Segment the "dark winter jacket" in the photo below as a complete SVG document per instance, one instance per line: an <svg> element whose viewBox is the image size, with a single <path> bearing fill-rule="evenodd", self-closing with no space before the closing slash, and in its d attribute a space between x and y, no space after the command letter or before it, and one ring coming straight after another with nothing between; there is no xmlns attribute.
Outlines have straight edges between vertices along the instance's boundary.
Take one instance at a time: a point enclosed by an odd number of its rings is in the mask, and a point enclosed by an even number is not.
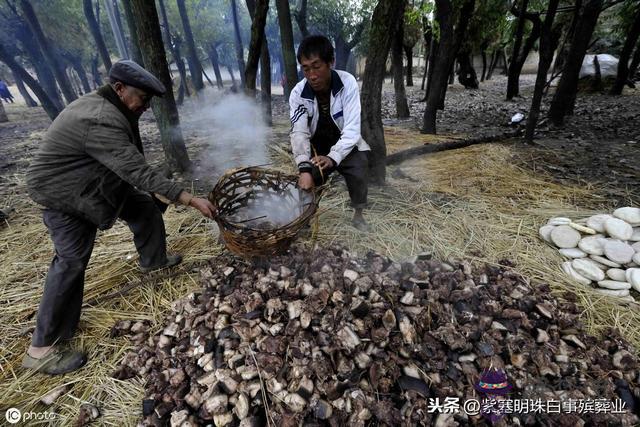
<svg viewBox="0 0 640 427"><path fill-rule="evenodd" d="M78 99L67 106L50 125L38 150L27 171L27 183L31 198L41 205L82 217L102 229L110 228L118 216L128 192L134 187L140 190L159 194L172 201L177 201L182 187L166 178L147 164L141 151L136 145L136 135L127 117L112 103L94 91Z"/></svg>

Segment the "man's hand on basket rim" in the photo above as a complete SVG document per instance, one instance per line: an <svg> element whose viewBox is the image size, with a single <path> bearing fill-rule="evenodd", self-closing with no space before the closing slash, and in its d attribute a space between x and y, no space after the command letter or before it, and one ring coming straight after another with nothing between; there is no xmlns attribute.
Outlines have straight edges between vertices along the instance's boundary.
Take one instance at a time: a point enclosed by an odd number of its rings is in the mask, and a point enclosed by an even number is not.
<svg viewBox="0 0 640 427"><path fill-rule="evenodd" d="M202 215L211 219L215 217L217 212L216 208L209 200L202 198L196 197L186 191L181 191L179 198L179 202L187 206L191 206L201 212Z"/></svg>
<svg viewBox="0 0 640 427"><path fill-rule="evenodd" d="M312 164L317 167L324 171L325 170L331 168L335 166L335 163L332 158L331 158L327 156L319 156L312 157L311 162Z"/></svg>
<svg viewBox="0 0 640 427"><path fill-rule="evenodd" d="M308 191L314 188L314 181L311 173L307 172L301 172L299 176L298 183L298 187L303 190Z"/></svg>

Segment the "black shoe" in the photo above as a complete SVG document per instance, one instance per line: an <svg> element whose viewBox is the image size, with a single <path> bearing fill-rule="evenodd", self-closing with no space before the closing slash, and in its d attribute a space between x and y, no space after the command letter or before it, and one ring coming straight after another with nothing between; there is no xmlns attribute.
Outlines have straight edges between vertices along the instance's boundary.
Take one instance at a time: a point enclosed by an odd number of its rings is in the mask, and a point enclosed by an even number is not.
<svg viewBox="0 0 640 427"><path fill-rule="evenodd" d="M56 346L44 356L41 358L35 358L27 354L23 357L22 367L51 375L58 375L74 371L80 368L86 363L87 359L84 353L67 348Z"/></svg>
<svg viewBox="0 0 640 427"><path fill-rule="evenodd" d="M174 255L168 255L164 264L159 265L147 267L139 266L140 271L144 273L148 273L160 269L172 267L181 263L182 261L182 256L178 254Z"/></svg>
<svg viewBox="0 0 640 427"><path fill-rule="evenodd" d="M357 218L352 219L352 226L362 232L371 232L371 228L367 222L361 217Z"/></svg>

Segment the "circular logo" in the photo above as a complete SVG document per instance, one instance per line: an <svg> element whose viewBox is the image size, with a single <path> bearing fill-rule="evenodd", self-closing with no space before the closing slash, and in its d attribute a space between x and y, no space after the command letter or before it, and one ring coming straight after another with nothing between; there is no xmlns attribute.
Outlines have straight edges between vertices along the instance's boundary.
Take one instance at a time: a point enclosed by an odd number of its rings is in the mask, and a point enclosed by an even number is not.
<svg viewBox="0 0 640 427"><path fill-rule="evenodd" d="M20 422L22 415L20 410L16 408L10 408L5 412L5 417L8 423L13 424Z"/></svg>

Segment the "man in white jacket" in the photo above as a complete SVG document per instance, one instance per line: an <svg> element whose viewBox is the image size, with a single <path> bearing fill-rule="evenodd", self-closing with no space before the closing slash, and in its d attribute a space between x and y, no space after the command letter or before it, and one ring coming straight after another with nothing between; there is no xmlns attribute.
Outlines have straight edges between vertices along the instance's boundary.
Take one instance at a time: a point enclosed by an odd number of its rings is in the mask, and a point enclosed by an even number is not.
<svg viewBox="0 0 640 427"><path fill-rule="evenodd" d="M352 222L355 227L363 231L369 230L362 212L367 203L368 181L368 152L370 148L361 135L361 109L358 86L355 78L347 72L332 69L335 59L333 46L326 37L317 35L305 38L298 48L297 57L303 71L305 78L296 85L290 95L290 117L292 126L290 136L293 154L299 171L299 179L298 184L301 189L308 190L323 183L332 172L337 171L344 177L355 213Z"/></svg>

